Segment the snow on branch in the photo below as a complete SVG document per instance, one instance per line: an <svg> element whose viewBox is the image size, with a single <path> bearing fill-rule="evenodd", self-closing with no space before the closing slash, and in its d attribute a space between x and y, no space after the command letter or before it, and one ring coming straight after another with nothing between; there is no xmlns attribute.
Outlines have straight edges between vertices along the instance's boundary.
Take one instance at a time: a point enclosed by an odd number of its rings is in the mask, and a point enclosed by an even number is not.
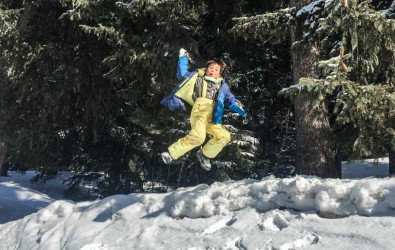
<svg viewBox="0 0 395 250"><path fill-rule="evenodd" d="M249 17L241 17L233 18L233 21L238 21L232 29L235 34L244 38L253 38L259 41L266 41L268 36L272 38L273 37L277 40L282 40L287 37L283 35L288 33L290 25L294 17L296 9L294 8L287 8L274 13L268 13L260 15Z"/></svg>

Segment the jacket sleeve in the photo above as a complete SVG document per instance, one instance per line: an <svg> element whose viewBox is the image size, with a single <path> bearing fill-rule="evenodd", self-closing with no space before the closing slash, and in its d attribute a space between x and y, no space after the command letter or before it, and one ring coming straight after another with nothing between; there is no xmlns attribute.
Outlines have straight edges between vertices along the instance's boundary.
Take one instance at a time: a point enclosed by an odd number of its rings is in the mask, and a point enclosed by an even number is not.
<svg viewBox="0 0 395 250"><path fill-rule="evenodd" d="M181 57L180 57L178 61L177 72L176 76L179 81L183 81L186 74L187 72L188 74L188 58L185 56Z"/></svg>
<svg viewBox="0 0 395 250"><path fill-rule="evenodd" d="M172 93L164 98L160 103L163 105L167 106L170 110L174 111L175 110L186 110L185 106L183 102L180 98L175 95L175 93L178 89L179 85L178 87L174 89ZM188 58L184 56L179 58L177 69L177 75L176 75L179 81L182 82L187 74L188 72Z"/></svg>
<svg viewBox="0 0 395 250"><path fill-rule="evenodd" d="M226 94L225 99L225 104L228 109L232 111L236 112L242 116L245 116L247 110L243 104L235 98L235 97L230 91Z"/></svg>

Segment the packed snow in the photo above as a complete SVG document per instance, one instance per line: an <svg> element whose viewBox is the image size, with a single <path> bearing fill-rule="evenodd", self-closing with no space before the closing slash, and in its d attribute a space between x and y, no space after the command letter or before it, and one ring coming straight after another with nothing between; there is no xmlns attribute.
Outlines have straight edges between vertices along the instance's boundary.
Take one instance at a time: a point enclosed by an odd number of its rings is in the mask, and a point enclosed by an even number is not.
<svg viewBox="0 0 395 250"><path fill-rule="evenodd" d="M0 183L0 223L8 222L9 221L18 219L35 212L42 208L46 207L54 201L48 196L34 190L17 185L11 182Z"/></svg>
<svg viewBox="0 0 395 250"><path fill-rule="evenodd" d="M342 162L341 176L346 179L353 178L353 179L357 178L372 177L387 177L389 174L389 161L388 157L386 158L370 159L362 161L348 162Z"/></svg>
<svg viewBox="0 0 395 250"><path fill-rule="evenodd" d="M208 186L203 184L187 188L180 188L173 192L157 194L151 193L138 193L126 195L117 195L94 201L75 202L67 200L56 200L38 191L29 183L18 178L14 176L0 179L0 214L11 214L11 216L2 216L0 227L0 249L81 249L85 250L102 249L274 249L392 249L395 244L395 177L355 179L323 179L306 176L299 176L281 179L273 177L267 177L261 180L247 180L220 182ZM60 191L63 184L58 180L58 186L52 185ZM17 214L21 219L17 220Z"/></svg>

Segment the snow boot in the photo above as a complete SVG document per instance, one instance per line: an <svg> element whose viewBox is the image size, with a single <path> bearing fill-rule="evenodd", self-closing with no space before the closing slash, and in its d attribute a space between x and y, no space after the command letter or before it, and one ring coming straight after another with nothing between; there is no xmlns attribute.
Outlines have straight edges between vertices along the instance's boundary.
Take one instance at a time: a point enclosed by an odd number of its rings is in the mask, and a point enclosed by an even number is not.
<svg viewBox="0 0 395 250"><path fill-rule="evenodd" d="M202 151L203 150L199 150L196 155L200 164L201 167L206 171L210 171L211 167L210 159L205 156L204 155Z"/></svg>
<svg viewBox="0 0 395 250"><path fill-rule="evenodd" d="M161 156L162 160L166 165L172 162L173 160L172 156L168 153L170 152L165 152L161 153Z"/></svg>

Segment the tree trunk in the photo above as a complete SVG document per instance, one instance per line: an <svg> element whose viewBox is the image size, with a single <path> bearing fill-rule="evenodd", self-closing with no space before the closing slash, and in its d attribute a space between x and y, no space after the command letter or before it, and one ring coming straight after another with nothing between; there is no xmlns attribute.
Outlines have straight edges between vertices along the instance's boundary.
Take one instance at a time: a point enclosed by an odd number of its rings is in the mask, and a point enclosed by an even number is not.
<svg viewBox="0 0 395 250"><path fill-rule="evenodd" d="M337 172L340 178L342 175L341 169L343 157L343 154L342 147L338 146L336 148L335 158L335 162L336 174Z"/></svg>
<svg viewBox="0 0 395 250"><path fill-rule="evenodd" d="M395 151L391 151L390 153L389 151L389 174L391 175L395 174Z"/></svg>
<svg viewBox="0 0 395 250"><path fill-rule="evenodd" d="M7 171L9 169L5 167L5 159L7 151L7 149L5 143L0 141L0 176L7 176Z"/></svg>
<svg viewBox="0 0 395 250"><path fill-rule="evenodd" d="M395 149L390 140L388 140L388 141L384 143L384 148L387 150L389 158L389 174L395 174Z"/></svg>
<svg viewBox="0 0 395 250"><path fill-rule="evenodd" d="M329 123L327 106L325 100L319 100L315 94L306 91L301 93L294 99L296 130L296 164L295 169L297 174L312 175L323 177L340 177L340 172L336 170L335 157L335 149L333 135ZM318 44L309 43L302 48L297 48L292 50L293 75L293 83L298 85L300 77L307 77L316 78L318 74L319 48ZM295 29L291 31L291 38L292 44L296 41L301 40L303 33L303 24L304 20L296 20L296 25ZM291 0L290 5L298 9L314 1L312 0Z"/></svg>

